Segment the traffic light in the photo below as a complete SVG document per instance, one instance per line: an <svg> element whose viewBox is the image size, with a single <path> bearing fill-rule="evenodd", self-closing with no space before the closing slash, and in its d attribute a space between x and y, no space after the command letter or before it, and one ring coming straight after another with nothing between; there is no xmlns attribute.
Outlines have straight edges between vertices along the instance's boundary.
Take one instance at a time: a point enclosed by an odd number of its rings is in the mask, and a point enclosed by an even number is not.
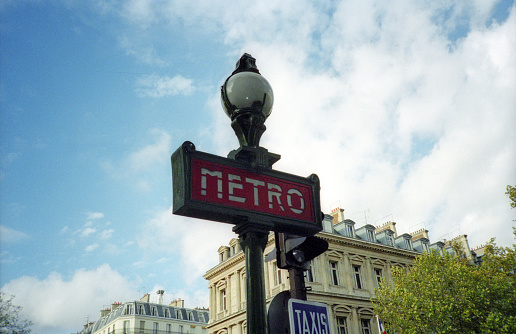
<svg viewBox="0 0 516 334"><path fill-rule="evenodd" d="M305 270L308 270L310 266L310 261L324 252L328 249L328 242L318 237L313 236L303 237L281 233L275 233L276 243L276 250L277 266L282 269L297 268Z"/></svg>

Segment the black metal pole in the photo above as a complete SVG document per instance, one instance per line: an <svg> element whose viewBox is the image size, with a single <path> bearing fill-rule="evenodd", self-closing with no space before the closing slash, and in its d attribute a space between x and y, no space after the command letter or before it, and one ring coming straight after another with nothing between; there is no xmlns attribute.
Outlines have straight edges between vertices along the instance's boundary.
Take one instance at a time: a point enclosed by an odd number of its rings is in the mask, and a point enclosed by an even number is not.
<svg viewBox="0 0 516 334"><path fill-rule="evenodd" d="M291 298L296 299L303 300L307 301L307 296L304 277L304 270L300 268L293 267L288 269L289 275L290 286L290 290Z"/></svg>
<svg viewBox="0 0 516 334"><path fill-rule="evenodd" d="M264 268L263 254L268 238L268 231L258 230L250 223L244 223L239 225L235 226L234 231L239 234L239 238L240 244L244 251L245 256L246 284L246 300L247 322L247 333L252 334L267 334L267 319Z"/></svg>

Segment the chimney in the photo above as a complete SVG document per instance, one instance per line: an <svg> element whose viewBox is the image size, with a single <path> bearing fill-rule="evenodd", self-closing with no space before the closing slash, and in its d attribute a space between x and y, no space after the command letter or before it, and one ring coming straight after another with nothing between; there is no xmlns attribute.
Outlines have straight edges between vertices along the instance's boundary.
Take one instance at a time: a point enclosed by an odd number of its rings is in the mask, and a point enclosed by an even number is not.
<svg viewBox="0 0 516 334"><path fill-rule="evenodd" d="M146 293L140 300L140 301L149 303L150 299L150 297L149 293Z"/></svg>
<svg viewBox="0 0 516 334"><path fill-rule="evenodd" d="M339 208L341 207L336 207L338 208L333 209L331 213L330 214L333 218L333 223L334 225L337 224L345 219L344 216L344 209Z"/></svg>
<svg viewBox="0 0 516 334"><path fill-rule="evenodd" d="M163 290L159 290L157 291L158 297L158 304L162 305L163 303L163 296L165 291Z"/></svg>
<svg viewBox="0 0 516 334"><path fill-rule="evenodd" d="M115 302L113 303L112 303L111 307L111 311L115 310L117 307L121 305L121 303L119 302Z"/></svg>
<svg viewBox="0 0 516 334"><path fill-rule="evenodd" d="M394 237L397 237L397 233L395 225L396 225L396 222L389 221L381 225L376 226L376 228L375 233L379 233L385 230L389 229L394 232Z"/></svg>
<svg viewBox="0 0 516 334"><path fill-rule="evenodd" d="M169 304L172 306L184 308L184 300L183 300L180 298L174 300Z"/></svg>
<svg viewBox="0 0 516 334"><path fill-rule="evenodd" d="M428 232L429 231L423 228L416 231L410 233L410 234L412 237L412 241L419 240L417 239L424 238L429 239Z"/></svg>
<svg viewBox="0 0 516 334"><path fill-rule="evenodd" d="M109 314L111 310L108 306L107 308L101 310L100 312L100 316L103 317Z"/></svg>

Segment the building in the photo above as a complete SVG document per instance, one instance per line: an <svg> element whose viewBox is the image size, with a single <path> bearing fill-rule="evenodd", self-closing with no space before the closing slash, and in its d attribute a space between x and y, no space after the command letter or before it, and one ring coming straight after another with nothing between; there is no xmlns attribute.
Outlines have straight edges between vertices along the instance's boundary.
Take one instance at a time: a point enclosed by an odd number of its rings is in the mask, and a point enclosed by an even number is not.
<svg viewBox="0 0 516 334"><path fill-rule="evenodd" d="M313 260L305 276L308 300L329 304L332 333L347 334L373 334L380 333L370 299L375 296L375 291L381 278L392 280L391 268L396 266L406 268L412 265L416 256L432 249L443 251L451 248L451 243L446 244L440 241L430 243L427 230L423 229L410 233L397 234L395 222L387 222L379 226L367 225L359 227L351 220L344 218L344 210L339 208L323 219L323 231L316 235L330 243L327 251ZM210 334L246 334L246 303L244 255L236 238L230 241L229 246L221 246L218 251L219 255L219 264L207 271L204 277L209 281L210 301L210 320L208 328ZM275 295L284 290L289 290L288 271L277 268L275 260L264 264L266 298L268 304ZM275 247L274 234L271 232L263 256L267 256ZM459 237L461 243L467 245L467 239L465 235ZM471 254L468 246L467 253Z"/></svg>
<svg viewBox="0 0 516 334"><path fill-rule="evenodd" d="M132 334L207 334L207 324L209 320L209 314L207 309L190 309L184 308L184 301L180 299L172 301L169 306L162 303L164 290L158 290L158 303L150 303L150 294L145 294L139 301L135 301L123 303L113 303L110 308L101 310L100 318L95 322L88 323L80 333L83 334Z"/></svg>

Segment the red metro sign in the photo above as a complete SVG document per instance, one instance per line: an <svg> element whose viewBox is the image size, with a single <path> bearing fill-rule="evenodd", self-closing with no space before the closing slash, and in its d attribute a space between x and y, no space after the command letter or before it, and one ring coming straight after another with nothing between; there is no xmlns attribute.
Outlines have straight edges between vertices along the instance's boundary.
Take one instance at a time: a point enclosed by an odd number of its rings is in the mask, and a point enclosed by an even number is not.
<svg viewBox="0 0 516 334"><path fill-rule="evenodd" d="M173 183L173 213L186 216L235 224L246 222L258 225L268 230L282 232L295 233L299 235L312 235L322 230L322 215L320 211L319 192L319 178L314 174L306 178L268 169L255 169L244 163L237 161L197 151L192 143L186 142L172 155Z"/></svg>

